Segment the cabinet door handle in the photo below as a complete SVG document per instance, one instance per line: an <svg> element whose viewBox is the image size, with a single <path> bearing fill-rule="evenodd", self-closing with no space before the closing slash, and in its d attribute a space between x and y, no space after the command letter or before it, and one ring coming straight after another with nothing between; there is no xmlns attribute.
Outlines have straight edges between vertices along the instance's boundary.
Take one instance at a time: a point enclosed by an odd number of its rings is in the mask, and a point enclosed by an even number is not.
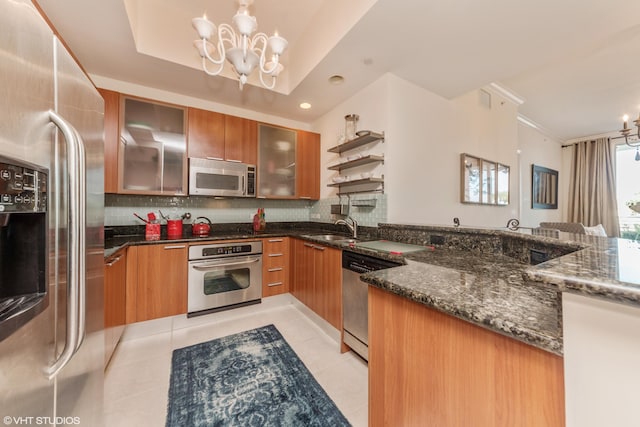
<svg viewBox="0 0 640 427"><path fill-rule="evenodd" d="M107 267L111 267L112 266L121 260L122 256L118 256L106 264Z"/></svg>
<svg viewBox="0 0 640 427"><path fill-rule="evenodd" d="M227 159L227 161L232 162L240 163L242 162L241 160L231 159Z"/></svg>
<svg viewBox="0 0 640 427"><path fill-rule="evenodd" d="M327 248L324 247L318 246L313 245L314 249L318 250L323 251Z"/></svg>
<svg viewBox="0 0 640 427"><path fill-rule="evenodd" d="M275 268L271 268L266 271L271 272L282 271L283 269L282 267L279 267Z"/></svg>
<svg viewBox="0 0 640 427"><path fill-rule="evenodd" d="M269 239L268 242L271 243L283 242L283 239Z"/></svg>
<svg viewBox="0 0 640 427"><path fill-rule="evenodd" d="M186 248L186 245L169 245L171 246L166 246L165 245L164 250L179 249Z"/></svg>
<svg viewBox="0 0 640 427"><path fill-rule="evenodd" d="M216 160L221 161L223 160L223 158L217 157L206 157L206 159L212 160Z"/></svg>
<svg viewBox="0 0 640 427"><path fill-rule="evenodd" d="M315 246L311 244L307 243L304 243L305 248L306 247L315 248Z"/></svg>
<svg viewBox="0 0 640 427"><path fill-rule="evenodd" d="M267 256L272 257L279 257L284 255L281 253L273 253L275 254L270 254Z"/></svg>
<svg viewBox="0 0 640 427"><path fill-rule="evenodd" d="M281 285L284 283L280 281L281 282L268 283L267 286L269 287Z"/></svg>
<svg viewBox="0 0 640 427"><path fill-rule="evenodd" d="M297 198L302 199L309 199L310 201L311 197L309 196L300 196Z"/></svg>

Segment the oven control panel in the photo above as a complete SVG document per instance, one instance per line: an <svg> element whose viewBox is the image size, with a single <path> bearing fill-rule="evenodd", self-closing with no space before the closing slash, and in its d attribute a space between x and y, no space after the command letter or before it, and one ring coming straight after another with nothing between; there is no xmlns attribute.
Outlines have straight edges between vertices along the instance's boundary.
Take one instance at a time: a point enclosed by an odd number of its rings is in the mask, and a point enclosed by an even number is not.
<svg viewBox="0 0 640 427"><path fill-rule="evenodd" d="M222 255L248 254L253 252L252 245L237 244L239 245L229 245L214 247L207 247L202 250L202 256L208 257Z"/></svg>
<svg viewBox="0 0 640 427"><path fill-rule="evenodd" d="M196 260L222 258L237 256L252 255L257 255L262 253L262 241L248 241L246 242L235 242L215 244L205 245L194 245L189 247L189 260Z"/></svg>
<svg viewBox="0 0 640 427"><path fill-rule="evenodd" d="M47 174L31 165L26 164L0 157L0 213L37 212L46 212L47 206Z"/></svg>

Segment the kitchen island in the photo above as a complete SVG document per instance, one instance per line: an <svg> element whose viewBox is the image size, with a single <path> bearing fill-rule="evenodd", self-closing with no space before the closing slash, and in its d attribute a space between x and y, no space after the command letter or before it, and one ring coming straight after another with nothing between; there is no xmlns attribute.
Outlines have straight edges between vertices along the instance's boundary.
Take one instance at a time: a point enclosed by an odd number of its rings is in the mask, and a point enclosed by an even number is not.
<svg viewBox="0 0 640 427"><path fill-rule="evenodd" d="M640 314L637 296L639 276L632 271L633 260L640 260L639 244L624 240L556 233L553 237L528 235L509 231L439 227L381 225L379 235L398 241L426 245L435 242L434 250L406 255L408 265L364 275L362 279L372 285L369 292L370 425L456 425L492 426L529 425L560 426L637 425L638 417L633 412L633 385L639 378L637 363L632 362L640 352L638 335ZM538 266L528 265L527 259L551 258Z"/></svg>

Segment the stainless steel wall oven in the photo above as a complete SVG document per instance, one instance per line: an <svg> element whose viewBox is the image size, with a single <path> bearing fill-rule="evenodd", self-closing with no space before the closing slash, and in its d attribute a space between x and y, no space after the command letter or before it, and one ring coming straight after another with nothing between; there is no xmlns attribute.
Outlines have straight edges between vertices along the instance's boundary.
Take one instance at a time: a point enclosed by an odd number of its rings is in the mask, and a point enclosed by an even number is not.
<svg viewBox="0 0 640 427"><path fill-rule="evenodd" d="M262 296L262 241L249 241L238 243L222 243L192 246L189 249L188 290L188 317L240 306L259 303Z"/></svg>

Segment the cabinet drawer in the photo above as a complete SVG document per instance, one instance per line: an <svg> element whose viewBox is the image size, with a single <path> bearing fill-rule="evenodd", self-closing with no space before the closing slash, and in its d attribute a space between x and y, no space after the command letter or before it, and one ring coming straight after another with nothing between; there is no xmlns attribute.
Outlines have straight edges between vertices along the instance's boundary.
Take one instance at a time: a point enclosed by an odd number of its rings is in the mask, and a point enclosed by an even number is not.
<svg viewBox="0 0 640 427"><path fill-rule="evenodd" d="M263 277L263 281L264 285L270 287L274 286L285 285L288 273L284 268L275 268L270 270L272 271L267 270Z"/></svg>
<svg viewBox="0 0 640 427"><path fill-rule="evenodd" d="M263 266L267 269L274 267L286 267L286 257L285 253L279 252L275 252L277 253L265 254L263 256Z"/></svg>
<svg viewBox="0 0 640 427"><path fill-rule="evenodd" d="M276 238L264 239L263 244L263 253L267 254L272 253L288 253L288 238L282 237Z"/></svg>

